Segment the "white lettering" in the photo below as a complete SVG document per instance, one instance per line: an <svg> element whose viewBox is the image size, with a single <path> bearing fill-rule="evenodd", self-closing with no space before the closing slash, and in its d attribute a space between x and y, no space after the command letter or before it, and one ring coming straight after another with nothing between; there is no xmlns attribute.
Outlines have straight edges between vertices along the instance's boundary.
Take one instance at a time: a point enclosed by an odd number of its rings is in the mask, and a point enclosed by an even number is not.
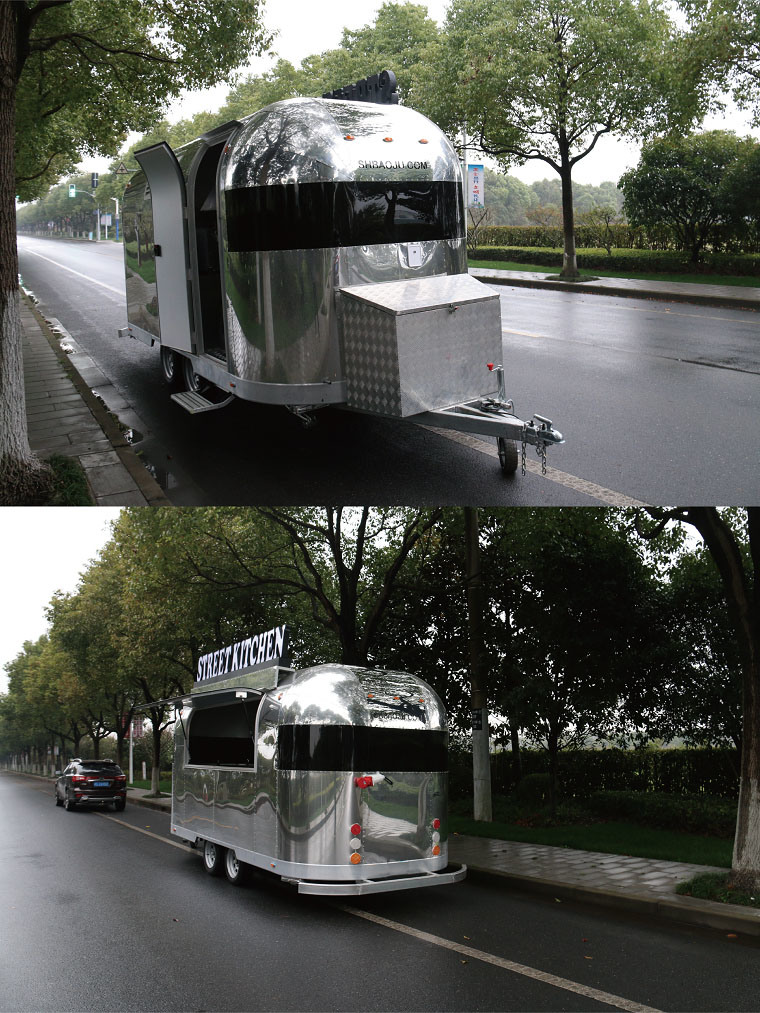
<svg viewBox="0 0 760 1013"><path fill-rule="evenodd" d="M234 671L243 666L239 665L239 650L241 646L240 642L233 645L231 669Z"/></svg>
<svg viewBox="0 0 760 1013"><path fill-rule="evenodd" d="M282 657L284 648L284 641L285 627L281 626L274 629L275 637L275 644L274 653L275 657L280 658Z"/></svg>
<svg viewBox="0 0 760 1013"><path fill-rule="evenodd" d="M267 634L261 634L259 637L259 643L256 663L262 663L266 658Z"/></svg>

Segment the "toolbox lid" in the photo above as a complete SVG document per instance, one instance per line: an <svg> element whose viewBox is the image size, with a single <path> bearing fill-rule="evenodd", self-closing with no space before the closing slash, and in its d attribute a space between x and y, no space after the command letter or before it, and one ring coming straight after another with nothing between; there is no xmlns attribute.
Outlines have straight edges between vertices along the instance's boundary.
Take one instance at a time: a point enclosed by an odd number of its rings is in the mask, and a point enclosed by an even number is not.
<svg viewBox="0 0 760 1013"><path fill-rule="evenodd" d="M462 305L467 303L499 299L499 294L468 274L456 274L399 280L365 285L355 285L341 289L342 293L370 304L392 314L399 315L436 308Z"/></svg>

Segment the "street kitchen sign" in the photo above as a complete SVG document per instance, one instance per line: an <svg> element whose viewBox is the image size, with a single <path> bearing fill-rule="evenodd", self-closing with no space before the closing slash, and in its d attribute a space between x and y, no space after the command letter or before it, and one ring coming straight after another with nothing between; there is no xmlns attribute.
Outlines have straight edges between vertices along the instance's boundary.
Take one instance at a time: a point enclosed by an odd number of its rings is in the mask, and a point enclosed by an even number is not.
<svg viewBox="0 0 760 1013"><path fill-rule="evenodd" d="M283 624L215 651L205 654L199 658L194 688L205 687L209 684L227 680L233 675L241 676L253 672L278 665L289 666L287 651L287 626Z"/></svg>

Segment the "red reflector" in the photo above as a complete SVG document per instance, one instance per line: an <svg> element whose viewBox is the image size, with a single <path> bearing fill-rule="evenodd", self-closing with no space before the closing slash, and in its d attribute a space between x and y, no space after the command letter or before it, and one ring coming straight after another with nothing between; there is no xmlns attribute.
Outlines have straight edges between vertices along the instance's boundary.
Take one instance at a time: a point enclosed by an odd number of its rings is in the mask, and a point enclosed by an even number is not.
<svg viewBox="0 0 760 1013"><path fill-rule="evenodd" d="M354 823L350 828L350 833L351 831L352 836L358 836L361 832L361 827L358 823Z"/></svg>
<svg viewBox="0 0 760 1013"><path fill-rule="evenodd" d="M373 785L373 781L371 776L366 776L362 777L355 777L355 786L364 789L371 787Z"/></svg>
<svg viewBox="0 0 760 1013"><path fill-rule="evenodd" d="M437 818L433 820L432 828L436 830L440 829L440 819Z"/></svg>
<svg viewBox="0 0 760 1013"><path fill-rule="evenodd" d="M487 368L490 370L488 371L493 371L494 367L494 363L487 363Z"/></svg>

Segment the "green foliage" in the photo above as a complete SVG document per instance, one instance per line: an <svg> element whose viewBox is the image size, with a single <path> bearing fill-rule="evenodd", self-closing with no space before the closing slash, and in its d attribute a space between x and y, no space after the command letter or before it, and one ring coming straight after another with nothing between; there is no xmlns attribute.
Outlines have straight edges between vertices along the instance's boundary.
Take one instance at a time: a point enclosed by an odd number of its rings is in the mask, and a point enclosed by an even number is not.
<svg viewBox="0 0 760 1013"><path fill-rule="evenodd" d="M675 251L666 252L639 250L614 249L610 255L603 249L596 250L578 249L578 266L583 269L615 269L623 272L658 273L668 274L679 273L693 274L697 271L707 274L723 275L760 276L760 254L707 254L697 266L685 255ZM561 262L561 250L556 248L480 246L468 255L474 260L502 261L557 268Z"/></svg>
<svg viewBox="0 0 760 1013"><path fill-rule="evenodd" d="M523 777L517 787L517 797L520 803L531 806L541 806L548 800L550 791L550 779L548 773L532 773Z"/></svg>
<svg viewBox="0 0 760 1013"><path fill-rule="evenodd" d="M682 896L687 896L724 903L736 904L760 908L760 894L749 893L734 886L733 877L730 873L703 873L688 881L677 884L676 893Z"/></svg>
<svg viewBox="0 0 760 1013"><path fill-rule="evenodd" d="M736 803L722 798L703 795L674 795L654 792L605 791L592 793L585 801L587 808L597 816L605 819L630 821L641 825L732 839L736 825Z"/></svg>
<svg viewBox="0 0 760 1013"><path fill-rule="evenodd" d="M18 3L19 56L24 60L16 98L17 143L16 148L17 192L25 201L39 195L66 172L70 172L83 154L114 154L129 130L146 130L154 124L161 109L184 89L202 88L227 79L234 68L265 48L269 40L262 28L258 0L157 0L149 5L137 0L79 0L75 3L49 5Z"/></svg>
<svg viewBox="0 0 760 1013"><path fill-rule="evenodd" d="M697 262L703 250L711 240L716 224L742 221L742 215L737 209L733 170L748 159L759 146L752 140L743 141L730 132L716 130L682 137L672 136L658 139L644 146L638 166L623 175L619 184L625 196L624 208L632 225L656 226L667 225L674 231L682 248L690 251L692 262Z"/></svg>
<svg viewBox="0 0 760 1013"><path fill-rule="evenodd" d="M734 806L738 791L738 755L736 750L727 748L607 749L575 749L562 751L558 759L558 776L561 797L565 799L583 799L592 791L652 792L679 795L712 795L731 800ZM513 760L511 751L503 751L492 756L492 780L495 791L508 794L516 790ZM547 771L549 762L543 750L521 748L520 753L524 779ZM457 771L457 757L452 760L452 771Z"/></svg>
<svg viewBox="0 0 760 1013"><path fill-rule="evenodd" d="M84 471L78 459L54 454L49 461L53 474L53 485L50 506L94 506L92 496L88 487Z"/></svg>

